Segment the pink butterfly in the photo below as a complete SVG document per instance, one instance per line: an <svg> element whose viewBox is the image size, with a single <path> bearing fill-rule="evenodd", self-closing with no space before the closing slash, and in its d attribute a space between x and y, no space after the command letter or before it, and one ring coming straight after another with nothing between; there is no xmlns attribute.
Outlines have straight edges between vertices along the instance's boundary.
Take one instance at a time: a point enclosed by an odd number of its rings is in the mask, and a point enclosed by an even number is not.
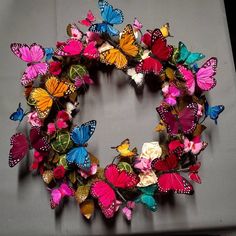
<svg viewBox="0 0 236 236"><path fill-rule="evenodd" d="M55 54L61 56L72 56L83 55L88 58L91 59L93 59L98 58L99 54L99 53L96 47L96 42L92 42L88 43L86 47L84 48L82 43L80 40L74 39L69 39L64 43L62 44L56 49Z"/></svg>
<svg viewBox="0 0 236 236"><path fill-rule="evenodd" d="M198 174L198 170L199 170L201 166L201 162L199 162L189 167L189 175L188 173L189 178L197 183L201 184L201 179L199 175Z"/></svg>
<svg viewBox="0 0 236 236"><path fill-rule="evenodd" d="M91 10L89 10L87 14L87 17L84 19L79 21L79 23L85 26L90 27L92 24L96 19Z"/></svg>
<svg viewBox="0 0 236 236"><path fill-rule="evenodd" d="M12 145L12 148L10 149L9 156L9 167L13 167L17 164L25 157L28 152L29 148L29 142L26 137L23 133L16 133L11 137L10 141L10 145ZM49 150L50 150L50 146L47 140L44 136L41 135L40 129L39 127L33 126L30 131L30 143L32 147L36 150L43 156L47 155Z"/></svg>
<svg viewBox="0 0 236 236"><path fill-rule="evenodd" d="M195 130L197 122L197 115L198 107L196 103L191 103L188 105L176 115L171 112L172 111L168 109L163 106L162 105L156 108L156 109L164 123L166 124L168 133L172 135L176 135L180 133L181 132L185 134L189 134L193 132Z"/></svg>
<svg viewBox="0 0 236 236"><path fill-rule="evenodd" d="M108 165L105 169L104 174L106 181L100 180L94 182L91 187L91 194L94 198L98 198L98 202L101 209L106 218L110 218L113 217L117 209L117 202L115 188L126 189L132 188L136 186L139 181L139 177L135 174L133 173L129 173L124 170L119 170L117 166L114 164L110 164L112 165Z"/></svg>
<svg viewBox="0 0 236 236"><path fill-rule="evenodd" d="M42 46L35 43L29 46L25 44L16 43L12 43L10 47L11 47L12 52L19 58L24 61L27 62L27 66L21 79L22 86L26 86L33 81L40 75L45 75L48 69L48 64L45 62L41 62L45 55L45 52L43 47Z"/></svg>
<svg viewBox="0 0 236 236"><path fill-rule="evenodd" d="M163 68L163 67L162 63L168 60L171 55L173 51L173 47L167 44L166 38L164 38L160 30L159 29L155 29L152 33L151 38L151 43L150 47L151 51L151 55L140 62L136 67L136 72L143 73L155 73L153 74L158 75L162 72Z"/></svg>
<svg viewBox="0 0 236 236"><path fill-rule="evenodd" d="M181 65L178 66L178 69L183 78L186 82L186 86L188 90L188 92L191 96L194 93L196 85L203 91L208 91L215 87L216 83L216 81L214 77L216 73L217 65L217 58L213 57L212 57L205 62L196 73L195 76L192 71Z"/></svg>
<svg viewBox="0 0 236 236"><path fill-rule="evenodd" d="M191 184L182 176L178 173L180 172L175 172L176 167L177 169L178 163L178 158L173 154L169 156L168 156L165 160L155 159L152 164L154 169L157 171L161 172L161 173L158 178L157 184L160 192L164 192L173 191L177 193L186 194L192 194L193 192L193 188Z"/></svg>
<svg viewBox="0 0 236 236"><path fill-rule="evenodd" d="M86 85L90 85L94 83L93 80L88 76L90 75L85 75L82 77L77 76L75 79L75 83L74 83L77 88L80 88L82 86L88 84Z"/></svg>
<svg viewBox="0 0 236 236"><path fill-rule="evenodd" d="M162 89L163 94L165 98L166 99L164 99L167 104L172 105L170 106L176 105L177 101L176 102L176 97L179 97L180 95L180 90L174 85L176 84L169 84L165 85Z"/></svg>
<svg viewBox="0 0 236 236"><path fill-rule="evenodd" d="M128 201L126 205L122 210L123 213L126 219L129 221L132 219L132 212L135 207L135 202L129 201Z"/></svg>
<svg viewBox="0 0 236 236"><path fill-rule="evenodd" d="M141 30L143 26L141 22L140 23L136 17L134 18L133 27L135 31L140 31Z"/></svg>
<svg viewBox="0 0 236 236"><path fill-rule="evenodd" d="M53 189L51 192L51 200L50 198L51 208L53 209L58 206L63 198L67 196L68 197L73 196L74 194L74 190L65 183L62 183L59 188Z"/></svg>
<svg viewBox="0 0 236 236"><path fill-rule="evenodd" d="M84 34L83 33L77 26L76 24L69 24L67 27L67 33L69 37L70 35L70 38L80 40L82 39Z"/></svg>
<svg viewBox="0 0 236 236"><path fill-rule="evenodd" d="M202 142L200 138L200 136L195 136L192 140L191 142L188 138L184 138L184 150L186 153L190 151L194 154L196 155L197 154L203 149L206 147L206 143Z"/></svg>

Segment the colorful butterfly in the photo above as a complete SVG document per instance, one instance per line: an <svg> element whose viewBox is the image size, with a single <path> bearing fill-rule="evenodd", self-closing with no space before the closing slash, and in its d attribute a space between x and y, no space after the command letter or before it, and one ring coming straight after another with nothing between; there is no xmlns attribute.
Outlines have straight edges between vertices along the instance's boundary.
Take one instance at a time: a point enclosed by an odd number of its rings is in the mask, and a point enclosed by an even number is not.
<svg viewBox="0 0 236 236"><path fill-rule="evenodd" d="M54 54L54 50L51 46L51 48L45 48L45 58L46 62L50 60L50 58L51 60Z"/></svg>
<svg viewBox="0 0 236 236"><path fill-rule="evenodd" d="M198 70L195 75L194 75L192 71L183 66L179 65L178 69L183 78L186 82L186 86L188 90L188 92L191 96L194 93L196 85L202 90L200 91L208 91L215 87L216 83L216 81L214 77L216 73L217 65L217 58L213 57L209 59L198 69Z"/></svg>
<svg viewBox="0 0 236 236"><path fill-rule="evenodd" d="M27 66L21 79L22 86L26 86L33 81L40 75L43 75L47 73L48 68L48 64L45 62L41 62L45 55L45 52L43 47L42 46L35 43L29 46L25 44L16 43L12 43L10 47L11 47L12 52L19 58L24 61L27 62Z"/></svg>
<svg viewBox="0 0 236 236"><path fill-rule="evenodd" d="M140 196L134 201L137 203L141 203L145 205L146 207L152 211L156 211L157 209L157 203L154 197L155 191L157 190L157 186L155 183L154 185L150 185L146 187L139 187L138 189L142 192Z"/></svg>
<svg viewBox="0 0 236 236"><path fill-rule="evenodd" d="M217 124L217 120L219 116L220 113L224 111L225 107L223 105L209 106L208 102L206 100L205 105L205 117L209 117L208 116L213 120L215 121L215 124Z"/></svg>
<svg viewBox="0 0 236 236"><path fill-rule="evenodd" d="M106 167L104 172L105 180L105 181L101 180L95 181L91 186L91 194L93 197L98 199L99 206L100 206L102 211L106 218L110 218L113 217L116 211L117 200L116 196L116 192L115 190L116 188L121 189L127 189L135 187L139 181L139 177L135 174L133 173L129 173L124 170L119 170L117 166L115 164L111 164Z"/></svg>
<svg viewBox="0 0 236 236"><path fill-rule="evenodd" d="M90 27L92 24L96 19L91 10L89 10L87 14L87 17L85 19L78 21L79 23L85 26Z"/></svg>
<svg viewBox="0 0 236 236"><path fill-rule="evenodd" d="M164 159L165 160L156 159L152 162L153 167L156 171L160 172L157 183L159 191L162 192L175 191L173 192L184 194L192 194L193 192L193 188L191 184L182 176L181 177L180 173L175 171L175 170L178 166L178 158L173 154Z"/></svg>
<svg viewBox="0 0 236 236"><path fill-rule="evenodd" d="M160 30L159 29L155 29L152 33L151 38L151 46L150 44L151 51L151 55L150 55L139 63L136 67L136 71L139 72L147 74L148 73L155 73L153 74L158 75L163 71L163 67L162 63L168 60L171 55L173 51L173 47L167 44L166 38L164 38Z"/></svg>
<svg viewBox="0 0 236 236"><path fill-rule="evenodd" d="M86 169L90 168L91 164L90 158L85 146L88 140L90 139L94 132L96 127L96 123L95 119L85 123L78 127L76 127L72 130L71 134L71 138L73 142L78 146L73 148L66 154L66 159L68 163L73 164L73 163L82 168L82 169Z"/></svg>
<svg viewBox="0 0 236 236"><path fill-rule="evenodd" d="M93 24L89 29L89 31L102 33L106 33L110 35L111 36L115 36L119 35L119 31L112 26L115 25L120 24L123 22L124 18L122 11L119 9L113 9L113 6L108 3L108 2L103 0L99 0L98 3L101 14L103 21L102 23Z"/></svg>
<svg viewBox="0 0 236 236"><path fill-rule="evenodd" d="M133 25L134 31L140 31L141 30L143 26L141 22L135 17L134 20Z"/></svg>
<svg viewBox="0 0 236 236"><path fill-rule="evenodd" d="M126 157L135 157L133 156L137 155L137 148L132 148L134 149L130 150L130 143L129 139L125 139L125 140L121 142L121 144L115 147L111 147L112 149L116 149L117 152L119 152L119 157L123 158Z"/></svg>
<svg viewBox="0 0 236 236"><path fill-rule="evenodd" d="M189 134L193 132L195 130L197 121L197 115L198 107L196 103L191 103L188 105L182 110L177 114L173 114L170 110L161 105L162 106L157 107L156 109L164 123L166 124L168 133L172 135L176 135L180 133L181 132L185 134Z"/></svg>
<svg viewBox="0 0 236 236"><path fill-rule="evenodd" d="M190 152L196 155L200 153L205 147L206 149L207 143L201 141L200 136L195 136L191 141L187 138L184 138L184 151L187 152L192 151Z"/></svg>
<svg viewBox="0 0 236 236"><path fill-rule="evenodd" d="M163 25L160 29L161 32L164 38L165 36L165 38L168 37L172 37L172 35L170 33L170 26L168 22L167 23Z"/></svg>
<svg viewBox="0 0 236 236"><path fill-rule="evenodd" d="M31 93L29 99L34 105L37 111L39 118L43 119L47 117L52 107L53 103L55 100L71 93L75 91L76 88L73 84L58 80L56 77L51 77L46 80L45 85L45 89L41 88L34 88Z"/></svg>
<svg viewBox="0 0 236 236"><path fill-rule="evenodd" d="M71 38L61 45L56 49L55 54L59 56L72 56L83 55L88 58L91 59L93 59L98 58L99 54L97 49L96 46L96 42L93 41L88 43L85 49L81 41L76 39Z"/></svg>
<svg viewBox="0 0 236 236"><path fill-rule="evenodd" d="M50 149L50 145L45 137L41 135L40 128L38 127L33 126L30 131L30 137L29 135L30 140L30 144L29 145L29 142L26 137L23 133L17 133L12 136L10 140L10 145L12 145L12 148L10 149L9 156L9 167L13 167L21 161L26 155L29 149L29 147L31 144L32 147L42 155L47 155Z"/></svg>
<svg viewBox="0 0 236 236"><path fill-rule="evenodd" d="M114 65L119 69L123 69L127 66L128 62L127 57L133 57L137 56L139 49L137 45L132 26L130 24L126 26L121 35L118 48L114 48L112 47L100 53L100 59L102 63L105 63L110 65Z"/></svg>
<svg viewBox="0 0 236 236"><path fill-rule="evenodd" d="M70 38L73 39L81 40L82 39L84 34L83 33L78 27L76 24L68 24L67 29L67 33Z"/></svg>
<svg viewBox="0 0 236 236"><path fill-rule="evenodd" d="M75 77L75 83L74 83L77 88L79 88L84 85L85 87L85 85L89 85L94 84L93 80L88 76L90 75L85 75L82 77L78 77L80 76Z"/></svg>
<svg viewBox="0 0 236 236"><path fill-rule="evenodd" d="M138 87L142 87L144 83L144 74L140 73L137 73L135 69L136 68L131 68L127 70L127 73L135 83L137 86Z"/></svg>
<svg viewBox="0 0 236 236"><path fill-rule="evenodd" d="M53 209L57 207L65 196L66 197L74 196L74 190L65 183L62 183L59 188L53 189L51 192L51 200L50 198L51 208Z"/></svg>
<svg viewBox="0 0 236 236"><path fill-rule="evenodd" d="M196 62L204 58L206 56L201 53L193 52L191 52L189 51L186 46L183 42L179 42L179 55L177 61L177 63L182 63L190 67L191 66Z"/></svg>
<svg viewBox="0 0 236 236"><path fill-rule="evenodd" d="M18 121L21 122L26 114L22 108L21 105L21 104L20 102L16 111L10 115L10 119L14 121Z"/></svg>
<svg viewBox="0 0 236 236"><path fill-rule="evenodd" d="M201 179L199 175L198 176L198 172L201 166L201 162L199 162L189 167L189 173L188 175L190 179L199 184L201 184Z"/></svg>

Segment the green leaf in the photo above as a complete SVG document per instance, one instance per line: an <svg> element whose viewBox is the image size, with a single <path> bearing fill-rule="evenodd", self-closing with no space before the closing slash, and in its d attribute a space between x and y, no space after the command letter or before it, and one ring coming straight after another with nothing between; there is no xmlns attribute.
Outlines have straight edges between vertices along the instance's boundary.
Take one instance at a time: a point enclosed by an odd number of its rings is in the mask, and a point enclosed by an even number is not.
<svg viewBox="0 0 236 236"><path fill-rule="evenodd" d="M73 143L70 137L70 133L66 131L62 131L58 133L55 140L51 143L52 148L57 152L60 153L64 153L73 146Z"/></svg>
<svg viewBox="0 0 236 236"><path fill-rule="evenodd" d="M88 74L88 72L86 68L86 67L79 65L73 65L70 67L69 76L71 80L75 80L76 77L79 76L77 77L82 77L87 74Z"/></svg>
<svg viewBox="0 0 236 236"><path fill-rule="evenodd" d="M120 162L118 163L118 167L120 170L124 170L129 173L133 173L133 170L130 164L126 162Z"/></svg>

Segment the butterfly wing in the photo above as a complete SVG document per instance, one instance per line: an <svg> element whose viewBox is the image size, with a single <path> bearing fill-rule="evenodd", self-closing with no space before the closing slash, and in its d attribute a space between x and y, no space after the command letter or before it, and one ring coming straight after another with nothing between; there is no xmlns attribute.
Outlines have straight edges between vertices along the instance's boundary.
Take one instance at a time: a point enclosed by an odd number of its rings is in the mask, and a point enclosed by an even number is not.
<svg viewBox="0 0 236 236"><path fill-rule="evenodd" d="M159 75L162 71L163 70L163 66L162 66L161 62L151 57L149 57L143 60L137 65L135 69L136 69L136 72L141 73L147 74L148 73L154 73L155 75Z"/></svg>
<svg viewBox="0 0 236 236"><path fill-rule="evenodd" d="M15 112L10 115L10 119L14 121L22 121L24 117L25 116L24 111L21 106L21 103L19 103L18 107L16 112Z"/></svg>
<svg viewBox="0 0 236 236"><path fill-rule="evenodd" d="M9 153L9 165L10 167L14 167L17 164L24 158L27 153L29 149L29 145L26 136L22 133L17 133L13 135L10 140L10 145L12 145L12 146Z"/></svg>
<svg viewBox="0 0 236 236"><path fill-rule="evenodd" d="M24 74L28 82L27 84L35 79L38 75L42 75L46 74L46 73L48 69L48 64L45 62L41 62L27 66L27 68L25 70ZM24 84L24 80L22 81L21 79L21 83Z"/></svg>
<svg viewBox="0 0 236 236"><path fill-rule="evenodd" d="M136 203L140 203L144 204L147 208L154 212L157 210L157 203L153 196L144 194L141 194L135 201Z"/></svg>
<svg viewBox="0 0 236 236"><path fill-rule="evenodd" d="M76 147L71 149L66 155L66 159L69 164L75 164L79 167L86 169L90 168L91 164L91 163L88 152L87 151L85 148L81 146L82 147Z"/></svg>
<svg viewBox="0 0 236 236"><path fill-rule="evenodd" d="M220 113L224 111L225 107L222 105L210 106L209 105L207 101L205 103L205 114L206 118L208 116L210 116L211 119L215 121L216 125L217 124L217 120L219 116Z"/></svg>
<svg viewBox="0 0 236 236"><path fill-rule="evenodd" d="M54 206L59 205L60 201L61 201L62 197L61 191L58 189L53 189L51 192L51 202L52 202L56 205Z"/></svg>
<svg viewBox="0 0 236 236"><path fill-rule="evenodd" d="M171 113L171 111L167 110L165 107L161 106L160 106L156 108L156 109L159 114L161 118L164 122L166 124L168 133L172 134L173 135L177 135L179 131L179 123L176 116Z"/></svg>
<svg viewBox="0 0 236 236"><path fill-rule="evenodd" d="M45 48L45 60L48 61L51 59L54 54L54 50L51 46L50 48Z"/></svg>
<svg viewBox="0 0 236 236"><path fill-rule="evenodd" d="M89 42L85 48L83 52L83 55L88 58L91 59L95 59L99 57L99 53L97 48L96 47L96 42L94 41L90 42Z"/></svg>
<svg viewBox="0 0 236 236"><path fill-rule="evenodd" d="M197 115L198 107L196 103L191 103L183 109L179 114L179 121L181 129L184 134L189 134L193 132L195 130L197 122Z"/></svg>
<svg viewBox="0 0 236 236"><path fill-rule="evenodd" d="M83 48L83 45L81 41L73 38L72 38L68 40L67 40L65 44L63 44L58 48L55 50L55 54L59 56L73 56L80 55L81 52Z"/></svg>
<svg viewBox="0 0 236 236"><path fill-rule="evenodd" d="M185 84L187 88L189 95L193 95L193 94L195 90L195 79L193 74L192 71L183 66L178 66L178 69L179 71L186 83Z"/></svg>
<svg viewBox="0 0 236 236"><path fill-rule="evenodd" d="M216 74L217 64L217 58L213 57L209 59L203 64L203 66L197 71L196 76L196 78L197 84L201 90L205 91L209 91L211 89L215 87L216 83L214 76Z"/></svg>
<svg viewBox="0 0 236 236"><path fill-rule="evenodd" d="M130 142L129 139L125 139L120 145L116 147L116 149L119 153L121 157L131 157L135 155L136 153L133 152L129 150L130 146Z"/></svg>
<svg viewBox="0 0 236 236"><path fill-rule="evenodd" d="M76 24L68 24L67 28L67 32L68 36L72 38L73 39L81 40L83 36L83 32L78 28Z"/></svg>
<svg viewBox="0 0 236 236"><path fill-rule="evenodd" d="M79 23L83 25L88 27L91 26L92 22L94 22L96 19L91 10L89 10L87 14L87 17L84 19L79 21Z"/></svg>

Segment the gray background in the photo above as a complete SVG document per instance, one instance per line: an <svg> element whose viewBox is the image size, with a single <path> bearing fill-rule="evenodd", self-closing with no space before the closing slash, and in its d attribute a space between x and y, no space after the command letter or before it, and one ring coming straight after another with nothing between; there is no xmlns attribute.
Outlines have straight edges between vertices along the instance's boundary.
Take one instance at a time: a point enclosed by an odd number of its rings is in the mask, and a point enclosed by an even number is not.
<svg viewBox="0 0 236 236"><path fill-rule="evenodd" d="M0 103L1 108L0 119L1 128L0 133L1 156L0 161L0 235L77 235L122 234L151 232L156 233L160 232L202 230L233 229L236 225L236 159L235 155L236 151L235 139L236 135L235 74L223 0L157 0L122 0L118 1L110 0L111 4L123 10L125 17L124 24L132 22L135 16L144 24L145 29L158 27L168 21L171 26L171 33L176 37L168 39L170 43L177 45L179 40L184 41L190 50L203 52L207 57L216 56L219 61L218 69L216 78L218 82L217 87L209 94L210 104L224 104L226 108L216 127L212 121L207 120L206 124L209 128L205 139L209 144L202 157L202 168L200 172L203 181L202 185L195 185L195 195L191 196L176 195L174 199L162 203L156 213L152 213L141 206L136 208L133 219L130 225L125 222L121 213L113 222L105 223L98 211L92 223L87 223L81 216L79 210L74 201L70 201L60 213L56 214L49 206L49 194L40 178L27 172L27 158L17 167L10 169L8 165L9 138L15 131L16 124L9 120L9 116L15 109L20 101L25 105L22 88L19 83L20 74L25 69L25 64L16 58L10 51L9 46L11 42L31 43L36 42L46 47L53 46L55 42L66 38L66 25L85 16L88 9L92 10L99 20L100 17L97 7L97 1L73 0L68 1L58 0L0 0L0 78L1 82ZM80 98L81 113L76 117L77 121L84 122L90 119L97 119L98 123L96 131L89 144L89 150L100 158L102 165L108 164L116 153L108 147L116 145L125 138L129 137L133 146L137 146L139 151L143 142L158 139L158 135L154 133L154 128L158 122L158 117L154 109L160 103L160 93L153 93L146 86L142 96L137 96L133 88L126 79L125 74L115 70L111 75L98 73L98 80L100 85L93 86L85 96Z"/></svg>

